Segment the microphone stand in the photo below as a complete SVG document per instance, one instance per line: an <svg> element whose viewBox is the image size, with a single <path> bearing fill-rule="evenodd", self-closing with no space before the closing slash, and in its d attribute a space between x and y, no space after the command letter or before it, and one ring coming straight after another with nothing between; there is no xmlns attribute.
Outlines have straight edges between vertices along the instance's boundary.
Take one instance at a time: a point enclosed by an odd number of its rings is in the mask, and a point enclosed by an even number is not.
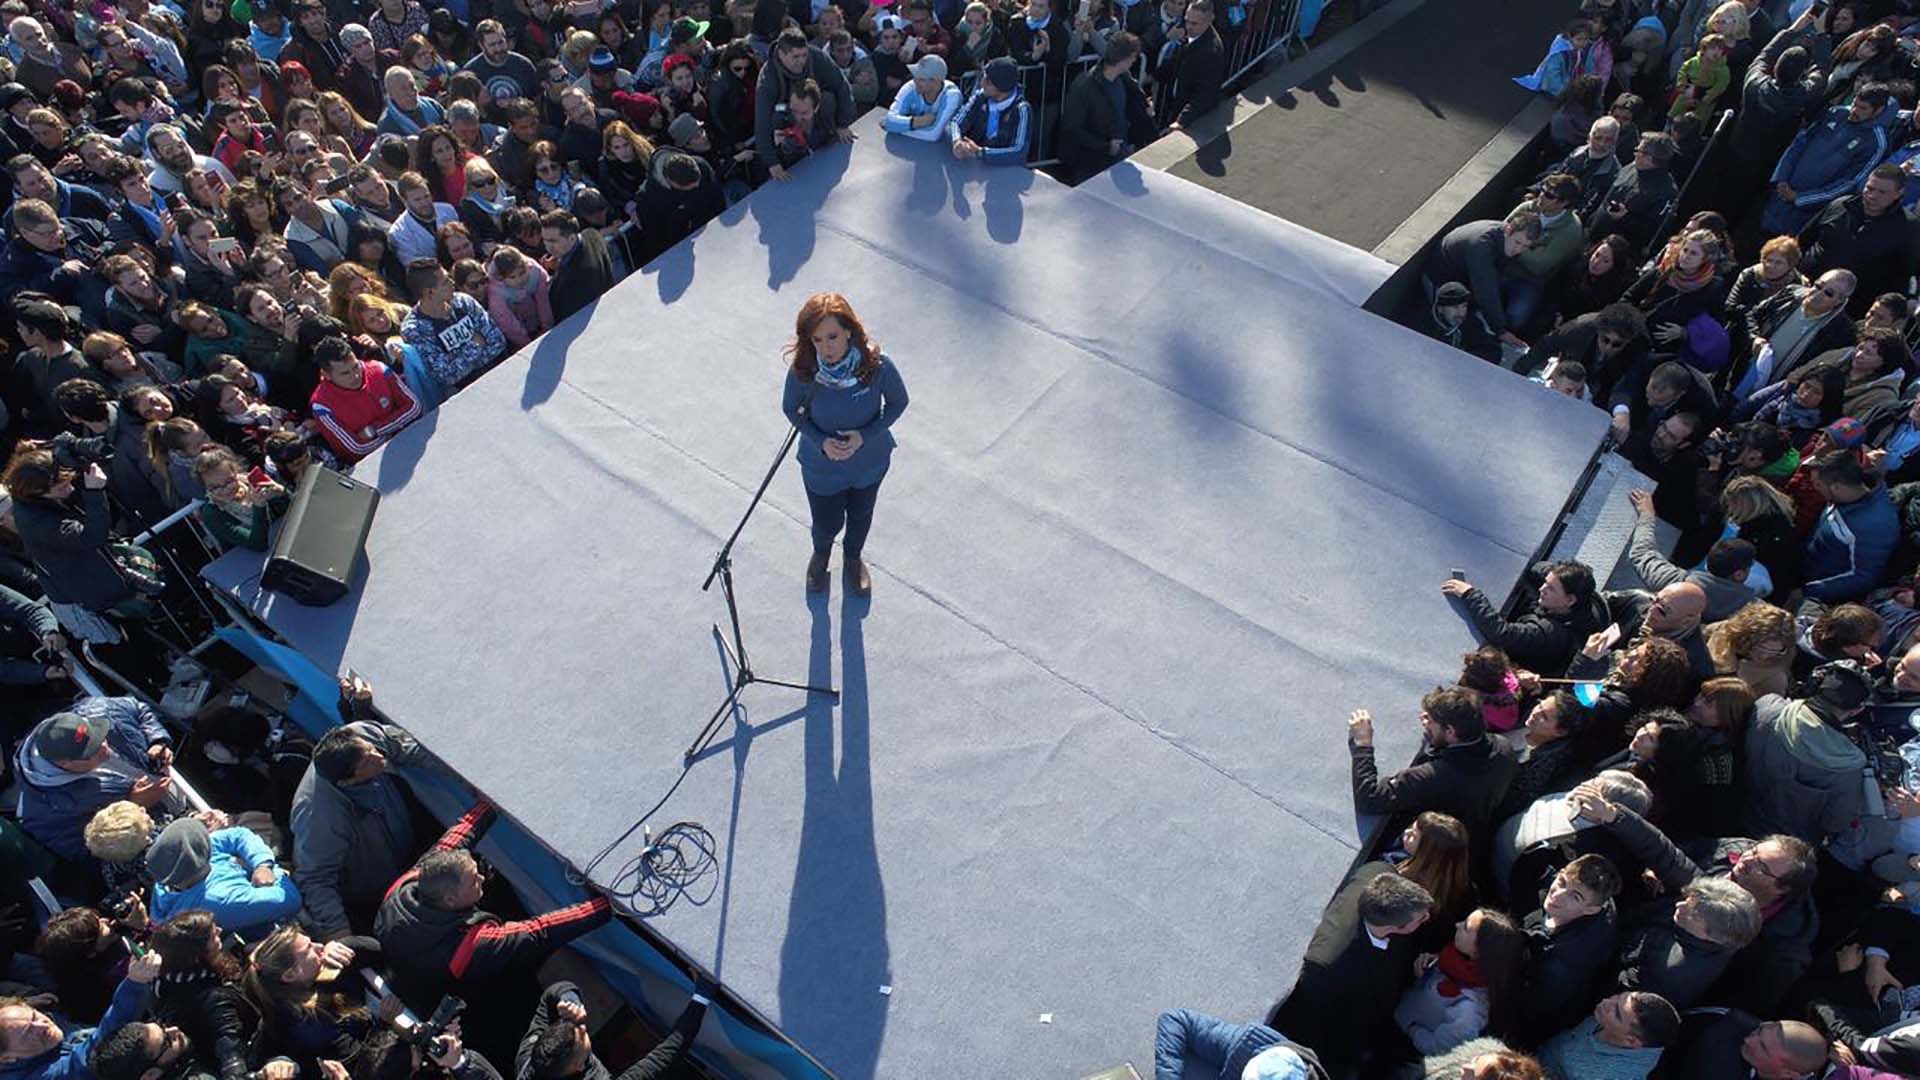
<svg viewBox="0 0 1920 1080"><path fill-rule="evenodd" d="M775 475L797 441L798 427L790 427L781 445L754 494L746 511L718 554L701 588L707 592L717 578L721 583L730 621L731 642L716 622L712 627L734 667L734 684L685 753L684 759L690 761L707 748L717 734L722 718L737 706L739 695L749 686L760 683L839 697L834 687L761 677L752 670L743 641L732 572L731 551Z"/></svg>

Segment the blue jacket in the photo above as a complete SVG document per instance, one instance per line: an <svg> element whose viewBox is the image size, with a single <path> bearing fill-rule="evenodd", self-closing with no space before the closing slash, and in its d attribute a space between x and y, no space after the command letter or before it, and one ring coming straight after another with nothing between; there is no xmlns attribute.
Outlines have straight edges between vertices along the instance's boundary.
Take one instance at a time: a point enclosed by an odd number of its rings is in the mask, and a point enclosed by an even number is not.
<svg viewBox="0 0 1920 1080"><path fill-rule="evenodd" d="M799 431L798 455L805 487L816 495L833 495L852 488L868 487L879 482L887 471L895 441L889 428L907 408L909 397L896 365L883 354L871 384L842 389L818 383L803 383L789 370L784 387L782 410ZM863 440L860 449L846 461L833 461L825 456L823 443L840 431L858 430Z"/></svg>
<svg viewBox="0 0 1920 1080"><path fill-rule="evenodd" d="M97 1027L85 1028L69 1032L58 1046L34 1058L15 1062L0 1068L0 1080L94 1080L95 1075L90 1066L90 1056L96 1045L124 1025L137 1019L145 1010L148 998L148 986L124 979L117 988L107 1011Z"/></svg>
<svg viewBox="0 0 1920 1080"><path fill-rule="evenodd" d="M992 134L988 134L989 106L984 90L975 90L947 128L950 144L965 136L982 148L981 161L993 164L1022 164L1026 160L1030 124L1031 108L1017 87L1013 92L1015 99L1011 105L1006 106L1000 122Z"/></svg>
<svg viewBox="0 0 1920 1080"><path fill-rule="evenodd" d="M1828 603L1859 599L1879 583L1900 538L1899 516L1884 486L1877 486L1859 501L1844 505L1829 505L1821 513L1816 527L1806 544L1806 595Z"/></svg>
<svg viewBox="0 0 1920 1080"><path fill-rule="evenodd" d="M1897 116L1897 109L1890 105L1874 118L1857 124L1848 120L1848 107L1837 106L1801 128L1780 159L1770 178L1770 185L1787 184L1795 191L1795 207L1822 206L1838 196L1854 192L1864 183L1867 173L1885 156L1889 148L1888 127Z"/></svg>
<svg viewBox="0 0 1920 1080"><path fill-rule="evenodd" d="M925 141L938 141L946 137L947 129L960 107L961 93L951 81L945 83L933 102L924 99L913 82L909 81L901 86L883 124L886 131ZM922 115L932 115L936 118L932 124L917 129L912 126L912 119Z"/></svg>
<svg viewBox="0 0 1920 1080"><path fill-rule="evenodd" d="M118 769L99 769L84 773L68 772L42 758L35 745L38 726L15 751L15 769L20 785L16 812L21 827L61 858L91 866L93 860L84 843L84 828L97 810L126 797L134 781ZM117 757L144 769L151 744L172 745L172 741L155 712L131 697L87 697L68 710L92 722L110 725L106 739Z"/></svg>
<svg viewBox="0 0 1920 1080"><path fill-rule="evenodd" d="M299 913L302 899L292 879L276 866L275 884L256 887L249 878L256 867L275 864L274 852L249 828L231 827L211 833L211 860L208 875L192 886L179 890L156 882L150 906L153 920L156 924L189 909L208 909L223 930L246 936L250 930L266 927Z"/></svg>

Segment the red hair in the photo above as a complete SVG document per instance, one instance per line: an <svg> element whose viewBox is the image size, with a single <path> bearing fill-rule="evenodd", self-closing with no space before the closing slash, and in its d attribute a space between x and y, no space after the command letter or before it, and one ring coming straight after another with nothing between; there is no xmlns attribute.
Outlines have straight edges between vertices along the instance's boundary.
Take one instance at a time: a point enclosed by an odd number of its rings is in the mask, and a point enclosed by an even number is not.
<svg viewBox="0 0 1920 1080"><path fill-rule="evenodd" d="M861 382L870 385L880 366L880 352L844 295L829 292L813 294L802 306L796 317L795 339L785 348L793 374L804 382L814 379L819 365L812 338L820 323L828 318L836 319L847 329L851 346L859 349L861 357L853 375Z"/></svg>

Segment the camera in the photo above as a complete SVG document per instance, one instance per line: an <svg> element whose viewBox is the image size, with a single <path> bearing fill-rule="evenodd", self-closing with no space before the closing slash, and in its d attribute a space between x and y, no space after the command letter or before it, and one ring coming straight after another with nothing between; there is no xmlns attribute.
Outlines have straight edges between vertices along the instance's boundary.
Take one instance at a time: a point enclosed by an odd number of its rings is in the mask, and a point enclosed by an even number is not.
<svg viewBox="0 0 1920 1080"><path fill-rule="evenodd" d="M126 920L139 900L137 895L129 893L125 894L110 894L101 899L98 905L99 912L111 921L122 922Z"/></svg>
<svg viewBox="0 0 1920 1080"><path fill-rule="evenodd" d="M50 449L56 464L64 469L83 471L90 465L107 463L113 458L115 450L106 436L79 436L69 432L62 432L51 440Z"/></svg>
<svg viewBox="0 0 1920 1080"><path fill-rule="evenodd" d="M1710 459L1737 455L1744 450L1743 440L1735 433L1722 429L1716 429L1700 445L1700 454Z"/></svg>
<svg viewBox="0 0 1920 1080"><path fill-rule="evenodd" d="M447 994L442 997L431 1015L405 1032L405 1037L425 1055L431 1057L444 1052L445 1048L441 1043L448 1030L460 1017L466 1006L464 1000L454 994Z"/></svg>

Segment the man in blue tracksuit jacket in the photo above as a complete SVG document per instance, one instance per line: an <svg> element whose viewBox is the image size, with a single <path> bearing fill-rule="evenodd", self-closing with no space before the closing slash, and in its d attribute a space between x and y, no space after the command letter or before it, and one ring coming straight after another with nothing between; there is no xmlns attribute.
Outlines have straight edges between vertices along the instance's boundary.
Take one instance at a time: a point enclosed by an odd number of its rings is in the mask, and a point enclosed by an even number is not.
<svg viewBox="0 0 1920 1080"><path fill-rule="evenodd" d="M1802 128L1782 156L1769 179L1773 186L1762 218L1767 235L1795 235L1833 198L1856 191L1890 148L1888 130L1898 111L1889 107L1890 95L1884 87L1870 86L1858 91L1848 107L1835 107Z"/></svg>
<svg viewBox="0 0 1920 1080"><path fill-rule="evenodd" d="M1031 109L1021 92L1019 67L1011 60L1003 56L987 64L980 84L946 128L955 157L963 159L976 158L988 164L1023 164L1027 154Z"/></svg>
<svg viewBox="0 0 1920 1080"><path fill-rule="evenodd" d="M149 985L159 974L161 965L157 954L148 953L131 961L126 977L119 985L99 1025L65 1033L51 1018L29 1005L17 1001L0 1006L0 1080L96 1080L89 1061L94 1047L125 1025L140 1018L147 1006Z"/></svg>
<svg viewBox="0 0 1920 1080"><path fill-rule="evenodd" d="M1806 544L1806 596L1830 604L1859 599L1879 583L1900 538L1899 518L1884 485L1866 474L1853 451L1838 451L1815 463L1814 482L1828 502Z"/></svg>

